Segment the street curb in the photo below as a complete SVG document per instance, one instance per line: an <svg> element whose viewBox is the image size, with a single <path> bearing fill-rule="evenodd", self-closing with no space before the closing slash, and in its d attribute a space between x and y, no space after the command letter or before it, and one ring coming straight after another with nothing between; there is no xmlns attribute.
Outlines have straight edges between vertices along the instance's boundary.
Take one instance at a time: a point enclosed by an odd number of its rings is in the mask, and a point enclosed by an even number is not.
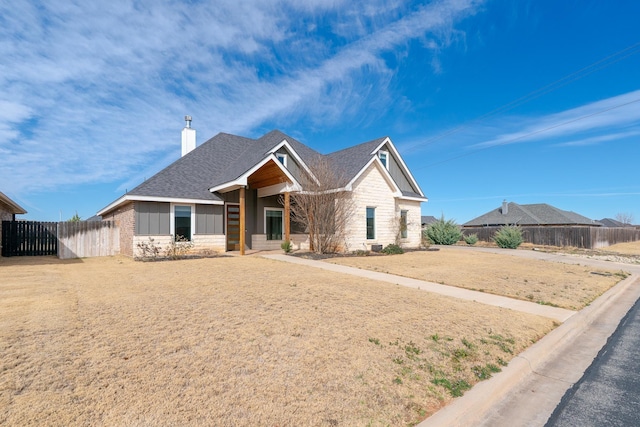
<svg viewBox="0 0 640 427"><path fill-rule="evenodd" d="M640 278L638 274L633 274L607 291L590 305L571 317L565 322L520 354L512 359L508 366L489 380L477 384L462 397L457 398L445 407L419 424L418 427L450 426L470 426L479 425L490 409L500 402L521 382L541 369L546 364L558 355L558 346L570 347L575 340L588 330L599 317L605 314L612 316L619 316L616 323L621 319L640 296L640 285L632 290L632 286ZM627 308L625 304L616 304L628 290L633 294L628 300L634 300ZM594 357L600 349L595 349ZM572 385L567 384L567 390Z"/></svg>

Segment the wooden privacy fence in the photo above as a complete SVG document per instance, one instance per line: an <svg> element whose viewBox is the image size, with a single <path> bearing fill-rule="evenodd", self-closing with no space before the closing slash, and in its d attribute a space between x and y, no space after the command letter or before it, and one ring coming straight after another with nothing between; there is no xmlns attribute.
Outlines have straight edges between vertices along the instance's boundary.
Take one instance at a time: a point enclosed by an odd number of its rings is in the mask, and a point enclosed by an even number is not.
<svg viewBox="0 0 640 427"><path fill-rule="evenodd" d="M21 256L33 256L56 255L61 259L115 255L120 252L119 237L119 228L115 222L111 221L50 222L24 221L2 221L1 253L2 257Z"/></svg>
<svg viewBox="0 0 640 427"><path fill-rule="evenodd" d="M55 255L57 254L58 243L56 235L57 231L57 223L53 222L17 221L2 221L2 227L1 254L3 257L20 256L32 256Z"/></svg>
<svg viewBox="0 0 640 427"><path fill-rule="evenodd" d="M536 227L522 226L523 236L525 242L537 245L541 245L565 247L566 246L591 249L605 247L618 243L636 241L640 240L640 230L633 228L591 227L586 226L582 227L562 226L540 226ZM501 227L495 226L487 227L464 227L462 230L465 235L477 234L479 240L486 241L491 241L494 235Z"/></svg>
<svg viewBox="0 0 640 427"><path fill-rule="evenodd" d="M118 254L120 249L119 244L119 229L116 223L112 221L81 221L79 222L62 222L58 223L57 233L58 241L58 250L57 254L60 259L81 258L86 257L109 256Z"/></svg>

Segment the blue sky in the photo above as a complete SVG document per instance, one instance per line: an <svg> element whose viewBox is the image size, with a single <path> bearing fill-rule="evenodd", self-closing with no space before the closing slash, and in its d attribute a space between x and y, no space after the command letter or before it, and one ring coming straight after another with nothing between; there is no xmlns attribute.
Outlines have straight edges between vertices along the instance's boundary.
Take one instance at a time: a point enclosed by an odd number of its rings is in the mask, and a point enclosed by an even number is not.
<svg viewBox="0 0 640 427"><path fill-rule="evenodd" d="M637 175L640 145L640 1L624 0L612 2L583 0L493 1L449 0L430 2L375 0L363 2L347 0L268 1L250 0L186 1L103 1L0 2L0 189L30 212L23 218L38 220L67 220L76 212L85 219L180 156L180 134L186 113L192 116L198 144L221 131L254 138L276 128L325 153L387 135L394 141L430 202L423 204L423 214L452 218L462 223L499 206L503 199L520 203L546 203L596 219L629 212L640 223L640 180Z"/></svg>

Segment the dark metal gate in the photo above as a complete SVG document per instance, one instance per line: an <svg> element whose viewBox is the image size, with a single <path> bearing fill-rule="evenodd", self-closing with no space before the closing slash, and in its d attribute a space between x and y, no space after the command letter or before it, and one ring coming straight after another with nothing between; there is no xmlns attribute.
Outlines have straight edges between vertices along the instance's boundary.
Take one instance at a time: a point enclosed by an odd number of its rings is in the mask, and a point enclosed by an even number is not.
<svg viewBox="0 0 640 427"><path fill-rule="evenodd" d="M3 257L20 256L30 256L57 255L58 242L57 235L57 222L17 221L2 221L2 249L1 254Z"/></svg>

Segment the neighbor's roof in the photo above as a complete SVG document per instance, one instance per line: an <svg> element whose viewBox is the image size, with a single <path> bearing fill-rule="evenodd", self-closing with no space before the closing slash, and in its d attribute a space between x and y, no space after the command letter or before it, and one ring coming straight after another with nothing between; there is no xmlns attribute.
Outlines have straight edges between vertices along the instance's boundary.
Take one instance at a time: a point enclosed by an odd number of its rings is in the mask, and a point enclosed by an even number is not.
<svg viewBox="0 0 640 427"><path fill-rule="evenodd" d="M8 211L13 214L25 214L28 212L7 196L4 193L0 192L0 206L5 206Z"/></svg>
<svg viewBox="0 0 640 427"><path fill-rule="evenodd" d="M502 206L463 224L463 226L516 225L582 225L599 226L602 224L571 211L565 211L547 204L532 204L520 205L511 201L507 207L507 214L502 214Z"/></svg>
<svg viewBox="0 0 640 427"><path fill-rule="evenodd" d="M609 218L605 218L598 221L600 223L605 227L631 227L623 223L614 219Z"/></svg>
<svg viewBox="0 0 640 427"><path fill-rule="evenodd" d="M438 221L434 216L421 216L421 224L424 225L428 225Z"/></svg>

